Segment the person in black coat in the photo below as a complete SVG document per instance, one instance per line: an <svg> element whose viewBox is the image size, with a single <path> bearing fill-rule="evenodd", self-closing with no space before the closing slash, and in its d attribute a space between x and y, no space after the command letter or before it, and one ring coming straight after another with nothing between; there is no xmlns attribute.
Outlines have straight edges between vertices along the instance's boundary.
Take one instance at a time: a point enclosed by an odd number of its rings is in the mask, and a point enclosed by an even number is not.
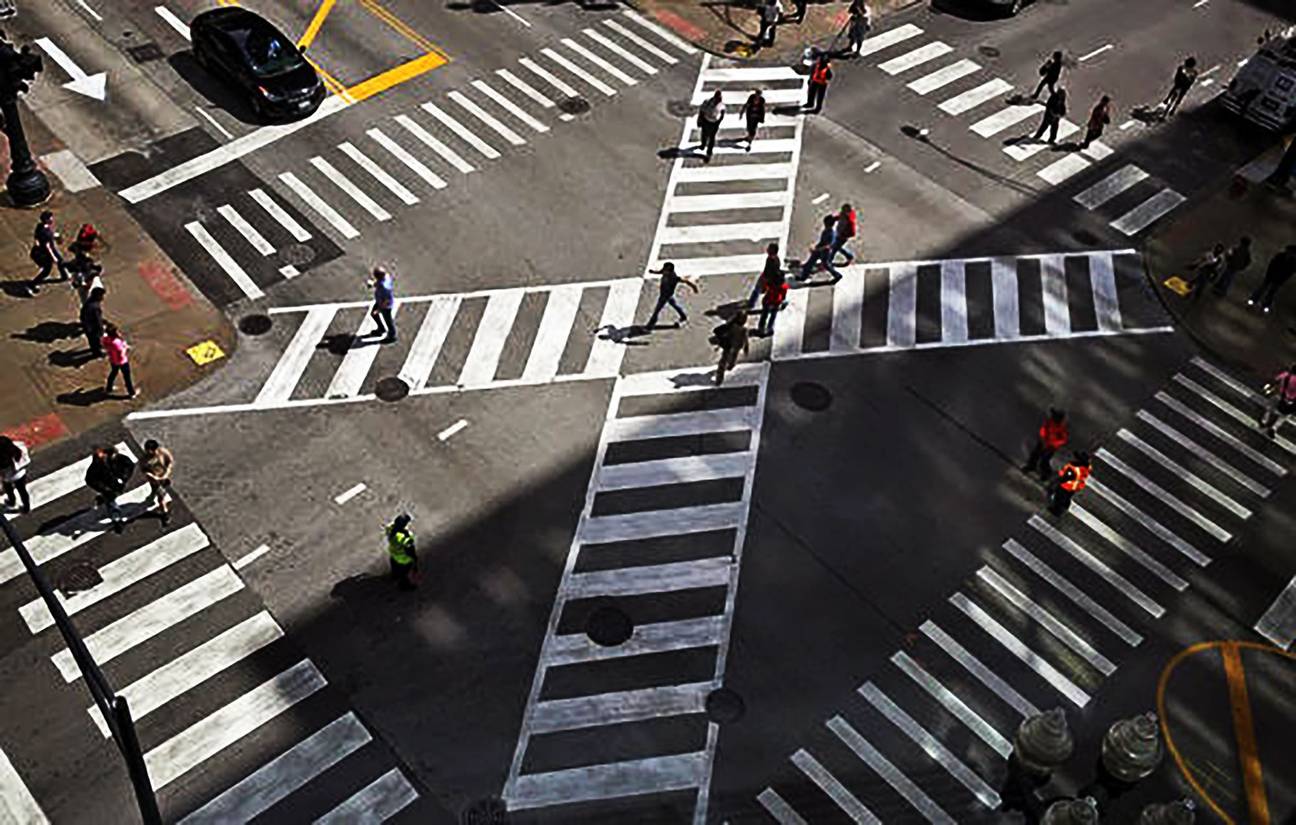
<svg viewBox="0 0 1296 825"><path fill-rule="evenodd" d="M104 332L104 323L102 303L105 293L104 288L96 288L88 295L86 300L81 306L79 318L82 330L88 340L90 356L98 359L104 355L101 342Z"/></svg>
<svg viewBox="0 0 1296 825"><path fill-rule="evenodd" d="M110 445L95 449L84 479L87 486L97 494L97 502L104 506L113 523L114 532L121 533L125 521L120 507L115 499L124 492L135 465L129 457L120 453L115 446Z"/></svg>
<svg viewBox="0 0 1296 825"><path fill-rule="evenodd" d="M1033 100L1037 100L1046 85L1052 95L1059 80L1063 65L1063 55L1061 51L1055 51L1050 59L1040 66L1039 73L1041 80L1031 96Z"/></svg>
<svg viewBox="0 0 1296 825"><path fill-rule="evenodd" d="M1042 118L1038 128L1032 137L1032 140L1038 141L1047 129L1049 133L1048 144L1052 147L1056 142L1060 124L1067 111L1065 90L1059 87L1052 92L1046 102Z"/></svg>

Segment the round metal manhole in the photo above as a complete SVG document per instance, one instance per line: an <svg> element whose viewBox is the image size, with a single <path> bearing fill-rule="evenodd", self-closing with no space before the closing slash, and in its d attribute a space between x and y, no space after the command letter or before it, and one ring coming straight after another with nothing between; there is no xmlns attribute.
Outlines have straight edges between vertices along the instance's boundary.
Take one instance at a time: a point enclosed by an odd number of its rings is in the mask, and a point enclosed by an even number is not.
<svg viewBox="0 0 1296 825"><path fill-rule="evenodd" d="M591 640L600 646L614 647L624 643L633 635L634 626L629 616L619 609L605 606L592 611L586 623L586 633Z"/></svg>
<svg viewBox="0 0 1296 825"><path fill-rule="evenodd" d="M723 687L710 691L705 700L705 709L710 720L718 724L724 724L736 722L745 714L745 703L736 691Z"/></svg>
<svg viewBox="0 0 1296 825"><path fill-rule="evenodd" d="M995 59L1001 57L1001 50L992 46L985 45L978 47L977 51L982 56L991 59Z"/></svg>
<svg viewBox="0 0 1296 825"><path fill-rule="evenodd" d="M397 402L407 397L410 391L410 386L401 378L394 376L389 376L381 379L376 383L375 394L378 399L387 402Z"/></svg>
<svg viewBox="0 0 1296 825"><path fill-rule="evenodd" d="M508 814L506 806L500 798L488 798L476 801L463 811L460 817L461 825L503 825L508 822Z"/></svg>
<svg viewBox="0 0 1296 825"><path fill-rule="evenodd" d="M259 336L265 334L272 328L273 324L272 320L267 314L251 314L241 318L238 324L238 328L243 334L251 336Z"/></svg>
<svg viewBox="0 0 1296 825"><path fill-rule="evenodd" d="M561 112L572 115L578 115L583 114L589 111L591 107L589 101L582 97L577 96L573 97L568 97L558 102L557 107Z"/></svg>
<svg viewBox="0 0 1296 825"><path fill-rule="evenodd" d="M101 575L93 565L86 563L79 563L71 566L58 578L57 589L67 596L84 591L89 590L103 582Z"/></svg>
<svg viewBox="0 0 1296 825"><path fill-rule="evenodd" d="M280 260L286 265L291 265L299 269L306 266L312 262L316 256L315 249L305 244L290 244L279 251Z"/></svg>
<svg viewBox="0 0 1296 825"><path fill-rule="evenodd" d="M790 394L793 402L804 409L817 412L825 410L832 404L832 394L827 388L820 384L812 382L798 382L791 387Z"/></svg>
<svg viewBox="0 0 1296 825"><path fill-rule="evenodd" d="M694 114L696 108L687 100L671 100L666 103L666 110L669 116L682 118L688 117Z"/></svg>

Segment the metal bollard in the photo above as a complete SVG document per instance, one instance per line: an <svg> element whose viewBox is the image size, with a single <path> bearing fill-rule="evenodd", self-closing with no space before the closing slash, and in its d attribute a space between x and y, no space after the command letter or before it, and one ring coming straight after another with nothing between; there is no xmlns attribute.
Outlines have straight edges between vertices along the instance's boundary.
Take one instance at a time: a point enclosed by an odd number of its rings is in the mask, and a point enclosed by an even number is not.
<svg viewBox="0 0 1296 825"><path fill-rule="evenodd" d="M1156 713L1149 712L1139 716L1118 721L1111 726L1104 737L1101 750L1101 762L1104 769L1111 777L1121 782L1132 784L1147 777L1157 768L1163 757L1163 752Z"/></svg>
<svg viewBox="0 0 1296 825"><path fill-rule="evenodd" d="M1048 807L1040 821L1041 825L1096 825L1099 821L1099 814L1096 801L1090 796L1080 799L1060 800L1053 803Z"/></svg>
<svg viewBox="0 0 1296 825"><path fill-rule="evenodd" d="M1013 741L1013 756L1020 767L1030 774L1046 776L1070 757L1074 748L1074 741L1067 724L1065 713L1061 708L1056 708L1023 720L1015 733Z"/></svg>
<svg viewBox="0 0 1296 825"><path fill-rule="evenodd" d="M1195 811L1196 807L1193 801L1187 798L1174 802L1162 804L1150 804L1144 808L1138 821L1138 825L1191 825L1195 820Z"/></svg>

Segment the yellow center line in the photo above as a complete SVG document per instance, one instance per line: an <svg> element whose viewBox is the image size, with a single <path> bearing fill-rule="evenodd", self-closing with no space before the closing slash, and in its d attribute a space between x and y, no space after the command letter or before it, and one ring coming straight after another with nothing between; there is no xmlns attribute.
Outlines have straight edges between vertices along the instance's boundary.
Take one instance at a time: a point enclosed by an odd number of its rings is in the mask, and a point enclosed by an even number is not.
<svg viewBox="0 0 1296 825"><path fill-rule="evenodd" d="M298 48L305 49L313 42L335 4L336 0L323 0L303 35L298 42Z"/></svg>
<svg viewBox="0 0 1296 825"><path fill-rule="evenodd" d="M1270 818L1264 786L1262 767L1259 758L1252 711L1240 649L1237 644L1228 644L1221 647L1221 654L1226 675L1238 750L1238 757L1246 793L1251 825L1270 825Z"/></svg>
<svg viewBox="0 0 1296 825"><path fill-rule="evenodd" d="M448 59L444 52L437 46L390 11L373 0L360 0L360 5L366 10L378 17L392 28L418 45L427 52L441 55L443 59Z"/></svg>

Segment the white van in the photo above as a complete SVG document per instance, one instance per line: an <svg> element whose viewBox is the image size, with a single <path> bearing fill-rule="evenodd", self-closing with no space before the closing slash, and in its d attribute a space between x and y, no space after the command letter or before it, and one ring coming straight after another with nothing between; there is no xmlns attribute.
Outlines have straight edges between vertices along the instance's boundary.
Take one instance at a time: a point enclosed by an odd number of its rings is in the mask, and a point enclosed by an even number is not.
<svg viewBox="0 0 1296 825"><path fill-rule="evenodd" d="M1239 70L1220 99L1225 107L1251 121L1275 131L1283 131L1296 124L1296 25L1276 34L1266 32L1257 51Z"/></svg>

